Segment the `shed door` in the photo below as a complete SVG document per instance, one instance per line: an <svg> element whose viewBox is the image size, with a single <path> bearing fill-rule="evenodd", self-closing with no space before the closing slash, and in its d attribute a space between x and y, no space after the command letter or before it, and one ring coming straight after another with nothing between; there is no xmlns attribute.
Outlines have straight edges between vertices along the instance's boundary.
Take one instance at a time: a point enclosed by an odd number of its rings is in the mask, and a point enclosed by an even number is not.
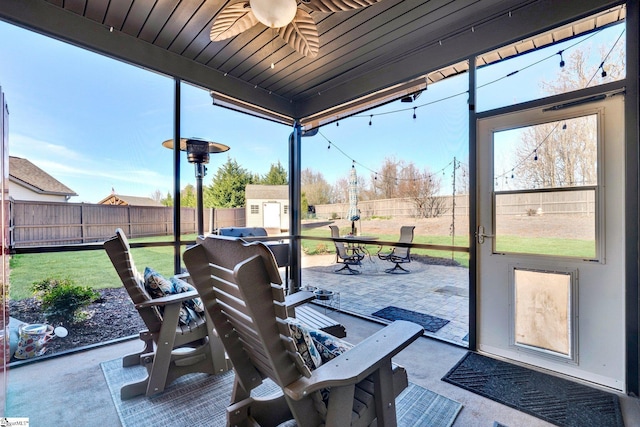
<svg viewBox="0 0 640 427"><path fill-rule="evenodd" d="M264 202L263 205L263 228L274 228L281 229L281 222L280 203L276 202Z"/></svg>

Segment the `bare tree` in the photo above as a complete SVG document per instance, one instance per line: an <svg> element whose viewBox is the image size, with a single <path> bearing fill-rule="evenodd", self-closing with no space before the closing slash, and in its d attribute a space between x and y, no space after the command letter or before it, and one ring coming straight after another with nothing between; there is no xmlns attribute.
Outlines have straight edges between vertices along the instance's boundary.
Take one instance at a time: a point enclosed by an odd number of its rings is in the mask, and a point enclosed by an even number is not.
<svg viewBox="0 0 640 427"><path fill-rule="evenodd" d="M597 120L595 114L566 120L531 126L522 133L519 144L515 151L517 164L511 172L507 171L506 179L513 177L509 187L524 188L552 188L582 185L593 185L597 183ZM566 64L553 80L541 82L542 90L549 95L564 93L620 79L625 71L623 46L618 46L611 53L607 61L594 62L589 48L573 51L567 59ZM611 47L601 47L598 58L604 58Z"/></svg>
<svg viewBox="0 0 640 427"><path fill-rule="evenodd" d="M386 199L398 197L398 169L402 166L402 162L397 161L396 159L387 157L384 160L382 165L377 174L373 174L371 178L372 188L376 199Z"/></svg>
<svg viewBox="0 0 640 427"><path fill-rule="evenodd" d="M158 189L156 189L156 190L152 192L150 197L155 201L159 203L161 203L164 197L163 196L162 192Z"/></svg>
<svg viewBox="0 0 640 427"><path fill-rule="evenodd" d="M414 205L417 217L432 217L439 216L443 213L444 202L441 198L437 196L440 190L441 180L426 169L420 171L412 161L406 165L401 163L402 168L399 170L398 185L398 191L399 197L410 198Z"/></svg>
<svg viewBox="0 0 640 427"><path fill-rule="evenodd" d="M348 177L342 177L337 179L331 190L331 198L330 196L331 203L344 203L348 202L349 197L348 196L348 188L349 184Z"/></svg>
<svg viewBox="0 0 640 427"><path fill-rule="evenodd" d="M321 172L316 172L309 168L307 168L301 171L301 191L306 194L308 205L326 204L329 203L331 199L331 187L327 182Z"/></svg>

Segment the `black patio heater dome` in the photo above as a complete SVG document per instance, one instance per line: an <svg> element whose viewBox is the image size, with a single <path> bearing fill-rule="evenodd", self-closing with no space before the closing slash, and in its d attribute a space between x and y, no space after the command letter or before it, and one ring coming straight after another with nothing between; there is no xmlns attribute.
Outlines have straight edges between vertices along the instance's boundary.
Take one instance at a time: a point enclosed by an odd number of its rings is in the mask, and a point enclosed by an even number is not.
<svg viewBox="0 0 640 427"><path fill-rule="evenodd" d="M209 159L210 153L218 153L227 151L231 148L223 144L205 140L200 138L180 138L179 147L180 151L187 151L187 160L195 166L197 205L197 229L198 235L204 235L203 214L203 194L202 181L206 173L206 168L204 165L209 163ZM174 149L174 139L169 139L162 143L163 146L170 149Z"/></svg>

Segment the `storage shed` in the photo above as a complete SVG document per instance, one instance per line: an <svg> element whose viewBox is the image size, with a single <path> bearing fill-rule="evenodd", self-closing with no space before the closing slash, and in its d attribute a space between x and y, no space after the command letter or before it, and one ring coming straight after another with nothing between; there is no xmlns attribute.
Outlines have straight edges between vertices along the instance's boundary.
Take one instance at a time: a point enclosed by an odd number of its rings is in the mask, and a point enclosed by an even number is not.
<svg viewBox="0 0 640 427"><path fill-rule="evenodd" d="M268 230L270 234L289 230L289 198L288 194L289 190L287 185L255 185L251 184L246 186L245 192L246 206L246 227L263 227Z"/></svg>

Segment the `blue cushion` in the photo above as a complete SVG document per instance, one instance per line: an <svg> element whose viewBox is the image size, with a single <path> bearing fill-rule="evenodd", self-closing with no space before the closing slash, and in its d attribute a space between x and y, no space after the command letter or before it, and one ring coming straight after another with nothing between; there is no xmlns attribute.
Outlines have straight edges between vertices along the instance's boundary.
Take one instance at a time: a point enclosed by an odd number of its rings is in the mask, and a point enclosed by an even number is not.
<svg viewBox="0 0 640 427"><path fill-rule="evenodd" d="M196 290L190 284L180 279L175 278L167 279L152 268L145 267L144 278L145 288L152 298L158 298L174 294ZM200 317L197 313L204 313L204 307L200 298L196 298L183 302L179 315L179 323L183 325L187 325ZM163 312L163 307L160 307L161 313Z"/></svg>

